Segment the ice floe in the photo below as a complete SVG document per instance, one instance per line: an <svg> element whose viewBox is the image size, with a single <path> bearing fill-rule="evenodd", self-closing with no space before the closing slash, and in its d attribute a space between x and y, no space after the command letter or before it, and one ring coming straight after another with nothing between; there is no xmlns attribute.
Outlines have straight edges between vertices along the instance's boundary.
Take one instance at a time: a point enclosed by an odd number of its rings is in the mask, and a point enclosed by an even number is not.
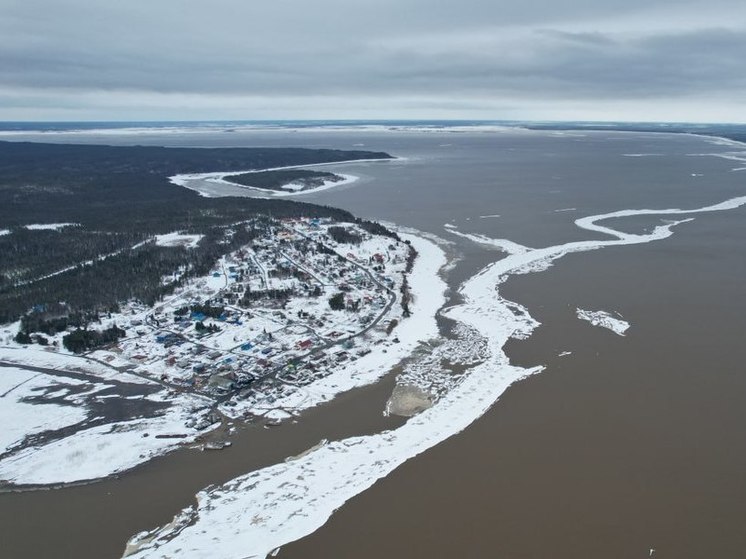
<svg viewBox="0 0 746 559"><path fill-rule="evenodd" d="M527 247L506 239L494 239L480 234L466 233L459 231L457 227L451 224L446 224L445 227L449 233L469 240L473 242L494 250L498 250L510 254L520 254L532 250Z"/></svg>
<svg viewBox="0 0 746 559"><path fill-rule="evenodd" d="M616 317L605 311L591 311L578 308L576 310L576 314L579 319L589 322L594 326L605 328L623 337L630 326L629 323L621 318Z"/></svg>

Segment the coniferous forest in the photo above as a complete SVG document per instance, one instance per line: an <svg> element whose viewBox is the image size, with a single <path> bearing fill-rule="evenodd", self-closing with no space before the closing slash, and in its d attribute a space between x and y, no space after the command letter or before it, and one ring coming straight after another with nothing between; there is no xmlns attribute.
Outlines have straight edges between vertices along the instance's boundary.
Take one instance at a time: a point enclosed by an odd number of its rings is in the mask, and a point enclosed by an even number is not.
<svg viewBox="0 0 746 559"><path fill-rule="evenodd" d="M357 221L350 213L334 208L278 199L208 198L168 182L173 174L256 169L357 159L390 158L388 153L290 148L195 148L123 147L15 142L0 142L0 229L9 231L0 236L0 323L15 321L32 309L59 309L59 302L65 302L65 313L83 316L114 309L122 302L134 298L150 305L190 277L205 274L222 255L252 240L251 230L239 229L226 240L226 227L253 217L271 214L275 218L308 216ZM152 237L174 231L205 235L195 248L157 246ZM59 230L27 230L25 224L72 223ZM163 277L181 269L178 279L164 286ZM379 225L365 222L364 227L375 230Z"/></svg>

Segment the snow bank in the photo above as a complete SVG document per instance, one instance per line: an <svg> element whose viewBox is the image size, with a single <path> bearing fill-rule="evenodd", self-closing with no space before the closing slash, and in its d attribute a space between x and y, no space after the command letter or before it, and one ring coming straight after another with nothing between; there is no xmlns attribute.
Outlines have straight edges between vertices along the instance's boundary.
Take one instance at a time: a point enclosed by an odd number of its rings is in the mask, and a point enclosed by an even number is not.
<svg viewBox="0 0 746 559"><path fill-rule="evenodd" d="M454 235L467 239L475 243L494 250L498 250L510 254L519 254L527 252L531 249L523 245L504 239L493 239L480 234L474 234L464 233L460 231L453 225L447 224L446 227L447 231Z"/></svg>

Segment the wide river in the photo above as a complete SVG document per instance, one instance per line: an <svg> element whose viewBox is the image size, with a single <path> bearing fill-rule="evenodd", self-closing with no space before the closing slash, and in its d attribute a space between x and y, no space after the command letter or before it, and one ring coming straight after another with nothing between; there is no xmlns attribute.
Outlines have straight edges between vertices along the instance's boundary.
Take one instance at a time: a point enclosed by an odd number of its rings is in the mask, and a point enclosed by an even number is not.
<svg viewBox="0 0 746 559"><path fill-rule="evenodd" d="M291 559L411 557L475 557L557 559L650 557L700 558L745 556L746 542L746 441L739 429L746 424L746 296L746 205L730 210L680 216L636 216L602 223L628 233L648 233L665 218L694 220L675 226L667 239L567 254L546 269L510 277L500 288L501 296L524 306L541 325L526 339L509 341L505 350L512 363L525 367L544 366L544 371L512 385L488 411L463 431L411 459L342 506L319 531L281 548L278 557ZM473 131L469 132L375 131L239 131L232 132L34 135L14 138L64 142L185 146L287 146L382 150L405 159L393 162L348 164L324 168L359 176L358 182L297 199L345 208L360 216L415 228L451 241L458 259L445 278L452 292L484 267L504 257L504 253L453 234L453 229L539 248L577 241L609 239L608 235L578 228L577 218L628 209L697 209L746 194L746 164L722 156L746 157L746 147L688 135L588 132ZM46 491L0 494L1 556L11 558L69 557L79 559L119 558L132 534L168 523L202 489L300 453L324 439L335 440L399 428L406 420L381 415L394 383L394 373L376 385L350 392L279 427L247 426L234 435L232 448L214 454L182 449L116 478L89 485ZM576 318L576 308L620 313L631 326L624 337Z"/></svg>

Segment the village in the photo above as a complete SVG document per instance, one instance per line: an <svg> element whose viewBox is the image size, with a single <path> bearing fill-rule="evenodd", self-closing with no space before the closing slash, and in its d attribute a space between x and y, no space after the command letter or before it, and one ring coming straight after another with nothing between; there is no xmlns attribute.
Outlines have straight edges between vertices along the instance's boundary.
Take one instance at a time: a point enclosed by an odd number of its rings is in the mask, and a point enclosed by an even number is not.
<svg viewBox="0 0 746 559"><path fill-rule="evenodd" d="M209 276L193 279L152 308L132 301L107 320L128 333L116 343L89 353L89 357L156 381L175 390L192 392L213 398L225 411L245 400L271 402L286 386L301 387L328 375L333 370L370 353L372 346L397 343L396 326L406 313L406 268L415 255L410 246L393 235L370 234L357 224L320 219L275 220L265 218L236 225L256 234L250 243L220 259ZM191 245L200 241L195 236L172 234L167 242ZM172 278L164 278L165 283L179 277L178 270Z"/></svg>

